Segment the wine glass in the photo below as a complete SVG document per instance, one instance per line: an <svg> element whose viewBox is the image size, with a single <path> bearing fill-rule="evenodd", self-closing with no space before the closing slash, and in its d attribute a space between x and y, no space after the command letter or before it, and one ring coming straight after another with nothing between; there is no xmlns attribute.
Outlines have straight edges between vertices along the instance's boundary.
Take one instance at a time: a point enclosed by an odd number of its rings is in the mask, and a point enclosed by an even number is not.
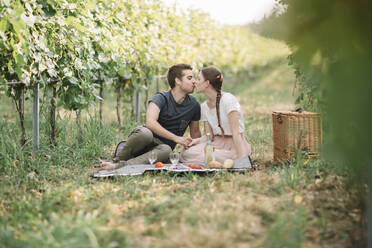
<svg viewBox="0 0 372 248"><path fill-rule="evenodd" d="M178 164L179 158L179 153L175 152L171 152L170 155L170 160L173 166L176 166Z"/></svg>
<svg viewBox="0 0 372 248"><path fill-rule="evenodd" d="M157 154L153 149L150 154L149 161L152 166L153 164L157 159Z"/></svg>

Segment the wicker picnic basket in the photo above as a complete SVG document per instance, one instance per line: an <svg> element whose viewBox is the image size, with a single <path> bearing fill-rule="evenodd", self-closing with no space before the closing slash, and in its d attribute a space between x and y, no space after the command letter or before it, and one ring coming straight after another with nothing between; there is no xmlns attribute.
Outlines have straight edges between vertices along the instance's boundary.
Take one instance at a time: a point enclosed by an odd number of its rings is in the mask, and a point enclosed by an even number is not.
<svg viewBox="0 0 372 248"><path fill-rule="evenodd" d="M316 157L319 153L320 147L322 140L321 115L317 113L302 111L275 111L272 113L273 129L274 155L274 161L285 160L289 160L291 156L299 150L306 152L310 157Z"/></svg>

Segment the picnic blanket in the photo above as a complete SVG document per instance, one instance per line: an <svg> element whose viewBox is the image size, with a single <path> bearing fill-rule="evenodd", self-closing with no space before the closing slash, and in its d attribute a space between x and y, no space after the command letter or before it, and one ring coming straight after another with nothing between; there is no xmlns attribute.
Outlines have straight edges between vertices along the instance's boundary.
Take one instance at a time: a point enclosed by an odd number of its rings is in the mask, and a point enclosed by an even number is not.
<svg viewBox="0 0 372 248"><path fill-rule="evenodd" d="M161 168L155 168L154 165L148 164L129 165L119 168L115 170L103 170L93 174L92 177L96 178L100 178L118 176L132 176L141 175L147 172L153 171L154 172L164 171L168 172L181 173L189 172L194 173L206 173L222 171L226 170L231 171L242 171L252 169L253 167L252 163L249 157L239 158L241 159L234 160L234 164L233 168L229 169L219 169L211 168L193 169L188 167L188 164L184 164L180 163L175 166L171 164L166 164ZM204 164L202 164L204 168Z"/></svg>

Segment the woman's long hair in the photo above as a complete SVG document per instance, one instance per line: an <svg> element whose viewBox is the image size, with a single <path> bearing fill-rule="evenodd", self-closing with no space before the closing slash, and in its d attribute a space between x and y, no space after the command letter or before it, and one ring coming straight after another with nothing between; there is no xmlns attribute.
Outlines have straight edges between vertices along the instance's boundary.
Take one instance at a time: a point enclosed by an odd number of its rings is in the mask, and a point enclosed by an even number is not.
<svg viewBox="0 0 372 248"><path fill-rule="evenodd" d="M203 76L205 80L209 80L209 81L213 88L217 91L216 106L217 115L218 121L218 125L222 132L223 137L224 135L224 130L221 125L220 116L220 107L219 109L221 96L221 91L223 80L223 76L221 72L218 68L213 66L208 66L210 67L203 68L201 71Z"/></svg>

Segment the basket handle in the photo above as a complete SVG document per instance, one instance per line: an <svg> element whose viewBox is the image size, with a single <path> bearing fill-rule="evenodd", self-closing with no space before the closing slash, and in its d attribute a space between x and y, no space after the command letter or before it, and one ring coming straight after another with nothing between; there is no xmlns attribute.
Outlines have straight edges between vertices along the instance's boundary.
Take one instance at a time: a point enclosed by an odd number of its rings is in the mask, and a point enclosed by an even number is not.
<svg viewBox="0 0 372 248"><path fill-rule="evenodd" d="M281 113L279 113L277 117L277 120L279 124L282 124L283 122L281 115ZM302 107L300 107L296 109L295 112L301 113L305 111L304 110Z"/></svg>
<svg viewBox="0 0 372 248"><path fill-rule="evenodd" d="M281 113L279 113L277 117L277 120L279 124L282 124L283 122L281 115Z"/></svg>
<svg viewBox="0 0 372 248"><path fill-rule="evenodd" d="M304 108L302 107L300 107L296 109L295 112L301 113L304 112Z"/></svg>

